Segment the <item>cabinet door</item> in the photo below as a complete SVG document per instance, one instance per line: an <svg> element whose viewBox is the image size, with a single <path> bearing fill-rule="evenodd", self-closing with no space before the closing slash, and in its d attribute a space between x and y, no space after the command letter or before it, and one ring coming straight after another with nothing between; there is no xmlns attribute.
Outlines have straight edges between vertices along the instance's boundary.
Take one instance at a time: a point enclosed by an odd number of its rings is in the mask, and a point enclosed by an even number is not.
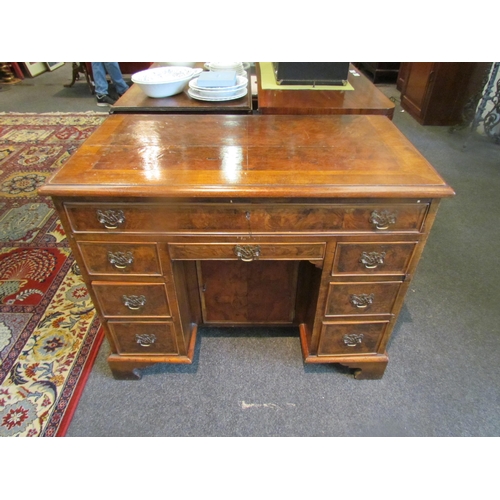
<svg viewBox="0 0 500 500"><path fill-rule="evenodd" d="M431 84L431 79L434 69L435 63L431 62L410 63L406 77L405 85L402 92L401 101L403 107L407 107L411 115L419 118L424 116Z"/></svg>
<svg viewBox="0 0 500 500"><path fill-rule="evenodd" d="M285 260L244 262L238 261L207 261L198 261L198 267L204 323L227 324L291 324L294 318L295 302L298 267L298 262Z"/></svg>
<svg viewBox="0 0 500 500"><path fill-rule="evenodd" d="M398 75L396 87L401 93L404 88L409 71L410 64L412 63L407 62L402 62L399 70Z"/></svg>

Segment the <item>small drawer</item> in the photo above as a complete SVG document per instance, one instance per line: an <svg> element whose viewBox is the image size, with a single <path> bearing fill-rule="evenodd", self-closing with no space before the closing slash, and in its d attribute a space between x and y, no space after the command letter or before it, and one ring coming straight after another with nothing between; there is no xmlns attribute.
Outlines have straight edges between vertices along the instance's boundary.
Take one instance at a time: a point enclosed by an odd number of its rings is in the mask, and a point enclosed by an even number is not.
<svg viewBox="0 0 500 500"><path fill-rule="evenodd" d="M246 261L257 260L322 260L324 257L326 243L310 244L288 244L274 243L270 244L266 243L248 244L233 243L223 244L179 244L173 243L169 245L169 253L172 260L242 260Z"/></svg>
<svg viewBox="0 0 500 500"><path fill-rule="evenodd" d="M178 354L178 349L175 336L175 330L172 322L126 322L108 321L108 327L116 348L117 354L130 355L167 355Z"/></svg>
<svg viewBox="0 0 500 500"><path fill-rule="evenodd" d="M178 203L180 204L128 203L119 203L65 203L65 209L72 228L75 233L90 232L112 232L181 234L185 233L194 234L270 234L283 232L290 233L361 232L384 232L391 231L420 232L428 209L428 203L415 203L376 205L372 204L278 204Z"/></svg>
<svg viewBox="0 0 500 500"><path fill-rule="evenodd" d="M376 243L346 243L340 242L337 246L333 266L332 275L365 275L370 274L401 275L405 274L416 246L418 242Z"/></svg>
<svg viewBox="0 0 500 500"><path fill-rule="evenodd" d="M372 315L377 314L390 314L392 309L401 285L401 282L366 282L362 283L330 283L325 316L334 316L368 314Z"/></svg>
<svg viewBox="0 0 500 500"><path fill-rule="evenodd" d="M99 303L102 314L106 317L132 317L136 316L145 317L170 317L170 311L166 295L165 286L161 284L126 283L112 284L101 282L92 282L92 288Z"/></svg>
<svg viewBox="0 0 500 500"><path fill-rule="evenodd" d="M389 322L387 321L379 321L375 322L344 322L340 323L330 322L323 322L318 348L318 356L347 355L353 355L377 353L379 346Z"/></svg>
<svg viewBox="0 0 500 500"><path fill-rule="evenodd" d="M128 275L161 276L161 271L156 244L148 244L142 243L138 244L122 243L77 242L88 273L91 275L103 274L104 275Z"/></svg>

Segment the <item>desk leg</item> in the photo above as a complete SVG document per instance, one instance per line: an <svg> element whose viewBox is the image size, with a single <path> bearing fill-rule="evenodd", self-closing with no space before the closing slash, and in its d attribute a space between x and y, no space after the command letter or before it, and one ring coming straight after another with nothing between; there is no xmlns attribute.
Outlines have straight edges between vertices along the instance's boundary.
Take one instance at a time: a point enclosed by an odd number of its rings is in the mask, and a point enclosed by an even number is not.
<svg viewBox="0 0 500 500"><path fill-rule="evenodd" d="M386 354L373 357L368 361L355 360L347 362L344 361L339 363L354 370L354 375L355 379L381 379L383 376L388 363L388 356Z"/></svg>
<svg viewBox="0 0 500 500"><path fill-rule="evenodd" d="M114 378L118 380L138 380L142 378L142 376L139 370L145 368L155 363L153 362L142 362L124 360L122 357L118 356L110 355L107 360L110 368L112 372Z"/></svg>

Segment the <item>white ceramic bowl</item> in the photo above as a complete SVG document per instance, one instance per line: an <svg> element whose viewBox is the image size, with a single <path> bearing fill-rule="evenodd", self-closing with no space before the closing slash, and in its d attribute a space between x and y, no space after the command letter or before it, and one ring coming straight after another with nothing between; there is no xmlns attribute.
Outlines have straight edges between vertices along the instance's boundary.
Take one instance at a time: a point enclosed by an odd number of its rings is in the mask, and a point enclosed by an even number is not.
<svg viewBox="0 0 500 500"><path fill-rule="evenodd" d="M203 71L199 68L195 69L187 67L175 66L167 67L152 68L133 74L131 78L132 82L138 85L141 89L148 97L156 98L169 97L181 93L189 81Z"/></svg>

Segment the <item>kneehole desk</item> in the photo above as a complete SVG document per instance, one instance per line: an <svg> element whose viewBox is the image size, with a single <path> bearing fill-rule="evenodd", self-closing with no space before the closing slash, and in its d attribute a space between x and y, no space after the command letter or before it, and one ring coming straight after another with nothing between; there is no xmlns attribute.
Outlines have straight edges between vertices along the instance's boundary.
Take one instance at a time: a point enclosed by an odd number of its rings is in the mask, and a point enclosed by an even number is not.
<svg viewBox="0 0 500 500"><path fill-rule="evenodd" d="M386 116L159 115L116 115L111 115L39 192L52 198L112 349L108 361L115 378L139 378L140 369L154 363L192 363L198 326L296 326L305 363L339 363L354 370L356 378L381 378L388 362L387 345L434 220L440 200L455 193Z"/></svg>

